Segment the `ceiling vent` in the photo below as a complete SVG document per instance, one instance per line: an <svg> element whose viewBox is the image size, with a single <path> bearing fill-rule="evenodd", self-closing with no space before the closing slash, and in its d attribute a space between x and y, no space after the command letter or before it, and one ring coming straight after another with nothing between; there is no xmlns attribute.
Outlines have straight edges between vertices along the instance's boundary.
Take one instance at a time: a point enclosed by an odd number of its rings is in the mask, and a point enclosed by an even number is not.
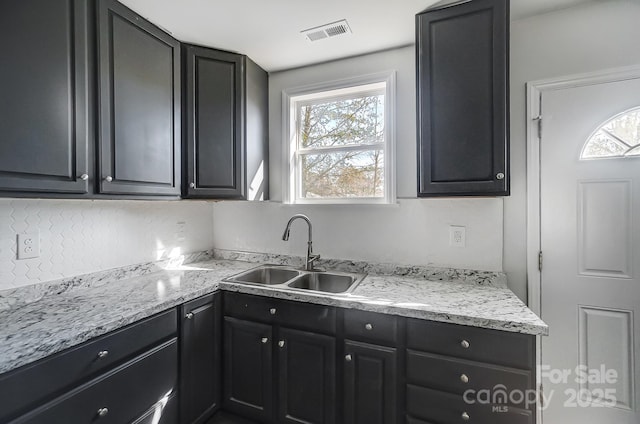
<svg viewBox="0 0 640 424"><path fill-rule="evenodd" d="M300 32L307 40L312 41L317 41L322 39L329 38L352 33L352 32L347 21L343 19L339 21L308 29Z"/></svg>

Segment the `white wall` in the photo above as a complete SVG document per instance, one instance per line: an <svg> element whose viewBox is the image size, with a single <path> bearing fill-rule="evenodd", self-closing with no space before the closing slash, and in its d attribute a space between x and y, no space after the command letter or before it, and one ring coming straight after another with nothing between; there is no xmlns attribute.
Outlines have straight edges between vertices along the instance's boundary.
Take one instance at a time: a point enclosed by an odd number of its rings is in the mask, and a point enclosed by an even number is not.
<svg viewBox="0 0 640 424"><path fill-rule="evenodd" d="M184 254L213 248L211 204L202 202L129 201L49 200L0 199L0 290L12 288L91 272L164 259L177 247ZM38 259L16 260L16 234L36 230L40 231L41 255Z"/></svg>
<svg viewBox="0 0 640 424"><path fill-rule="evenodd" d="M294 206L271 202L267 203L239 203L225 202L216 204L214 208L214 245L218 248L247 251L254 251L304 256L306 250L307 228L302 220L293 224L289 243L281 240L288 219L296 213L303 213L309 216L313 224L314 251L326 258L347 259L413 265L427 265L493 271L502 271L502 199L441 199L419 200L400 200L399 205L392 206L350 205ZM449 225L466 225L466 248L449 247Z"/></svg>
<svg viewBox="0 0 640 424"><path fill-rule="evenodd" d="M214 243L217 248L301 255L305 252L306 234L302 223L296 223L289 243L281 241L282 232L290 216L296 213L307 213L314 223L314 249L324 257L423 265L444 266L495 271L502 271L502 199L416 199L416 183L415 51L413 46L383 52L277 73L270 74L270 188L272 203L221 202L214 206ZM282 162L282 90L379 72L396 70L396 126L397 194L399 198L408 198L393 206L359 206L349 205L295 206L278 204L282 199L282 172L286 167ZM450 224L467 226L467 247L463 249L449 247L449 228Z"/></svg>
<svg viewBox="0 0 640 424"><path fill-rule="evenodd" d="M515 21L511 25L511 156L512 196L505 199L504 220L504 269L507 274L510 286L520 298L526 299L526 193L525 82L612 68L640 64L640 2L636 0L622 0L591 3L584 6Z"/></svg>

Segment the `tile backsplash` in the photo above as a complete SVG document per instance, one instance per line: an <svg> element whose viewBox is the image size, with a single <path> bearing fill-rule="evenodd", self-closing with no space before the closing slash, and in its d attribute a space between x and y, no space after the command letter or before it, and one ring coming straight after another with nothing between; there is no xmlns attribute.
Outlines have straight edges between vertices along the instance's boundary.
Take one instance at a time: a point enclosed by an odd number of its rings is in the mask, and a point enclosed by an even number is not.
<svg viewBox="0 0 640 424"><path fill-rule="evenodd" d="M13 288L96 271L170 258L181 254L206 250L213 248L213 231L212 204L206 202L174 201L68 200L0 199L0 290ZM37 232L40 238L40 257L31 259L17 260L17 234Z"/></svg>

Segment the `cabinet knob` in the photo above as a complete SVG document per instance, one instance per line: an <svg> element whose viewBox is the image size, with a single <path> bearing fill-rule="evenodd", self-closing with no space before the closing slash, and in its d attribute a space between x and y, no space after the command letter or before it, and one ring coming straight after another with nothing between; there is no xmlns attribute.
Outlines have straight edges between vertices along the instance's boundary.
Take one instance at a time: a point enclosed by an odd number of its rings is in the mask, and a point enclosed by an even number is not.
<svg viewBox="0 0 640 424"><path fill-rule="evenodd" d="M86 174L82 174L79 178L83 181L87 181L89 178L88 174L84 173Z"/></svg>
<svg viewBox="0 0 640 424"><path fill-rule="evenodd" d="M192 312L190 312L185 315L185 317L186 319L191 320L193 319L194 315Z"/></svg>
<svg viewBox="0 0 640 424"><path fill-rule="evenodd" d="M466 340L462 340L462 342L460 344L462 348L467 349L470 347L470 342Z"/></svg>
<svg viewBox="0 0 640 424"><path fill-rule="evenodd" d="M464 384L465 382L465 384L469 382L469 378L466 374L462 374L460 377L460 379Z"/></svg>
<svg viewBox="0 0 640 424"><path fill-rule="evenodd" d="M104 179L104 181L108 182L112 182L113 181L113 177L111 176L106 176Z"/></svg>
<svg viewBox="0 0 640 424"><path fill-rule="evenodd" d="M282 348L285 346L285 342L284 340L280 340L278 343L278 345L281 349Z"/></svg>
<svg viewBox="0 0 640 424"><path fill-rule="evenodd" d="M104 407L102 408L101 408L97 411L97 415L100 417L103 417L107 415L109 411L108 408Z"/></svg>
<svg viewBox="0 0 640 424"><path fill-rule="evenodd" d="M195 188L196 186L195 182L191 182L189 185L190 188Z"/></svg>
<svg viewBox="0 0 640 424"><path fill-rule="evenodd" d="M505 178L505 174L503 173L499 173L496 175L496 179L501 180L503 180Z"/></svg>
<svg viewBox="0 0 640 424"><path fill-rule="evenodd" d="M351 354L347 354L345 357L345 359L347 362L351 362L352 360L352 356Z"/></svg>
<svg viewBox="0 0 640 424"><path fill-rule="evenodd" d="M366 324L365 325L365 329L369 331L371 331L373 328L372 324L368 323Z"/></svg>
<svg viewBox="0 0 640 424"><path fill-rule="evenodd" d="M109 352L106 350L101 350L103 351L99 351L97 355L98 359L102 359L108 356Z"/></svg>
<svg viewBox="0 0 640 424"><path fill-rule="evenodd" d="M275 315L277 311L276 308L271 308L269 311L271 315Z"/></svg>
<svg viewBox="0 0 640 424"><path fill-rule="evenodd" d="M461 415L462 420L467 421L471 420L469 415L467 412L463 412Z"/></svg>
<svg viewBox="0 0 640 424"><path fill-rule="evenodd" d="M261 343L264 344L268 343L268 339L267 337L263 337L261 340Z"/></svg>

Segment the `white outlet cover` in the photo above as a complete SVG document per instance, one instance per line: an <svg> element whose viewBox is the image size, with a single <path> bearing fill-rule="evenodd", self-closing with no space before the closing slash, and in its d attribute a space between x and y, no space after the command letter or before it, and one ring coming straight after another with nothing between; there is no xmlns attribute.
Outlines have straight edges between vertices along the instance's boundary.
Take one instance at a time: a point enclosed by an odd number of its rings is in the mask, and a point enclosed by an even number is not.
<svg viewBox="0 0 640 424"><path fill-rule="evenodd" d="M466 227L462 226L453 226L453 225L449 227L449 245L453 247L466 248Z"/></svg>
<svg viewBox="0 0 640 424"><path fill-rule="evenodd" d="M17 237L17 258L20 260L27 259L36 258L40 256L40 238L39 231L31 231L33 232L18 234Z"/></svg>

